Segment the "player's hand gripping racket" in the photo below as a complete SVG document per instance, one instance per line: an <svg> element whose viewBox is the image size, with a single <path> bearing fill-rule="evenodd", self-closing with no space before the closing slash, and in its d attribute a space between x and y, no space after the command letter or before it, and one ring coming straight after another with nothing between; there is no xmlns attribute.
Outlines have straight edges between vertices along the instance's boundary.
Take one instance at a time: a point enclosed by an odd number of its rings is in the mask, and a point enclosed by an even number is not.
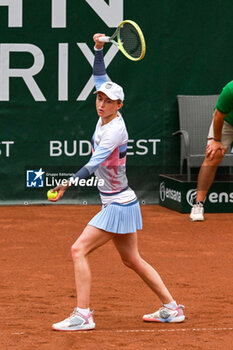
<svg viewBox="0 0 233 350"><path fill-rule="evenodd" d="M101 42L109 42L117 46L120 51L129 59L133 61L137 61L142 59L145 55L146 49L145 40L142 32L139 26L134 22L130 20L126 20L121 22L117 28L114 34L110 37L106 36L100 37L97 39Z"/></svg>

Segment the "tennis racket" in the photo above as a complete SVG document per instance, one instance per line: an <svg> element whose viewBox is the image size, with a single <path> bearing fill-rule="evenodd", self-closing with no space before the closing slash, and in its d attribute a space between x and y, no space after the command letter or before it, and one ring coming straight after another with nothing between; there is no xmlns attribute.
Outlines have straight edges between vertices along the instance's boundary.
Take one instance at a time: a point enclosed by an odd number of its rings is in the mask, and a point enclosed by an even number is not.
<svg viewBox="0 0 233 350"><path fill-rule="evenodd" d="M134 22L130 20L126 20L121 22L114 33L111 37L107 36L97 38L101 42L106 42L111 43L117 46L120 51L129 59L133 61L137 61L142 59L145 55L146 49L145 40L142 32L139 26Z"/></svg>

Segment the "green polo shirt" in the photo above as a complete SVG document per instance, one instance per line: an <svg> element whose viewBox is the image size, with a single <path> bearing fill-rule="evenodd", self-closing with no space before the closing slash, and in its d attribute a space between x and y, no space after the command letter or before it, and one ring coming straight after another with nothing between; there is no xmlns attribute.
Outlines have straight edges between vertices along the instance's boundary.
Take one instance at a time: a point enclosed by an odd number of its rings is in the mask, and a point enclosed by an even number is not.
<svg viewBox="0 0 233 350"><path fill-rule="evenodd" d="M219 97L215 108L216 108L221 112L225 114L226 113L227 114L224 118L224 120L233 126L233 80L224 86L224 87Z"/></svg>

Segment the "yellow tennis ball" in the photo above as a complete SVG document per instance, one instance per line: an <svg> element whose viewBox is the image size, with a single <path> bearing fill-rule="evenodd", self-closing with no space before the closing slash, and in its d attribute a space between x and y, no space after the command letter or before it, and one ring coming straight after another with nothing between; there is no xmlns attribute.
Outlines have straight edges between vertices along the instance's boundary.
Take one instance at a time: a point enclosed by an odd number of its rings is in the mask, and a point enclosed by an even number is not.
<svg viewBox="0 0 233 350"><path fill-rule="evenodd" d="M57 197L58 193L57 191L53 192L52 193L50 189L47 193L48 200L49 199L55 199Z"/></svg>

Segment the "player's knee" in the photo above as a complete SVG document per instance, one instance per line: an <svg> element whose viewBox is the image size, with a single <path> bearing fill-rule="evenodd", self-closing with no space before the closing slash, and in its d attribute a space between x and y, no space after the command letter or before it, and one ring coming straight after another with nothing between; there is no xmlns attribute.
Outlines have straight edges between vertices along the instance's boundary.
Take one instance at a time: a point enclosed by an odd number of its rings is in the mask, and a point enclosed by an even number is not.
<svg viewBox="0 0 233 350"><path fill-rule="evenodd" d="M82 248L82 244L73 244L71 248L71 252L72 258L73 260L77 260L84 255L84 249Z"/></svg>
<svg viewBox="0 0 233 350"><path fill-rule="evenodd" d="M133 270L137 270L139 265L140 265L140 256L138 255L134 256L129 256L122 258L122 261L125 266Z"/></svg>

